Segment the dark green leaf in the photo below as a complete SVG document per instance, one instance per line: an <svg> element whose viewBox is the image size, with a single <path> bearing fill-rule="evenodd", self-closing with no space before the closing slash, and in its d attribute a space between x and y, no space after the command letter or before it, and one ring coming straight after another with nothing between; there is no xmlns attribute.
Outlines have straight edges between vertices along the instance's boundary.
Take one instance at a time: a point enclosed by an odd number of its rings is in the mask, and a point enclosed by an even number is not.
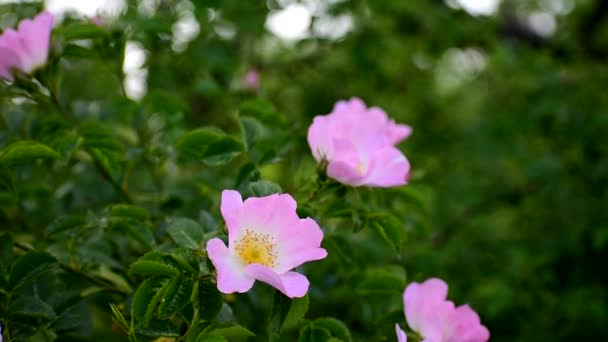
<svg viewBox="0 0 608 342"><path fill-rule="evenodd" d="M129 273L131 276L140 275L162 275L171 277L176 275L180 271L173 264L167 263L163 261L153 260L144 260L140 259L131 265L129 269Z"/></svg>
<svg viewBox="0 0 608 342"><path fill-rule="evenodd" d="M109 211L111 216L113 217L128 218L136 220L144 221L149 218L149 214L147 210L143 208L134 205L120 204L116 204L109 207Z"/></svg>
<svg viewBox="0 0 608 342"><path fill-rule="evenodd" d="M36 251L32 251L22 256L17 260L12 269L9 278L9 287L14 290L17 289L26 283L42 275L43 274L54 270L53 266L56 262L55 258L46 252Z"/></svg>
<svg viewBox="0 0 608 342"><path fill-rule="evenodd" d="M185 159L191 159L201 161L209 165L214 166L224 164L232 160L234 157L242 152L243 148L242 144L235 139L227 135L222 131L214 127L204 127L186 133L179 138L176 145L181 157Z"/></svg>
<svg viewBox="0 0 608 342"><path fill-rule="evenodd" d="M256 197L260 197L281 193L282 191L281 187L277 184L269 181L263 180L253 182L249 184L249 190L252 195Z"/></svg>
<svg viewBox="0 0 608 342"><path fill-rule="evenodd" d="M207 277L199 282L200 318L206 321L211 321L215 320L222 307L224 301L222 296L218 290L216 284L212 282Z"/></svg>
<svg viewBox="0 0 608 342"><path fill-rule="evenodd" d="M171 222L167 230L172 239L179 245L194 250L199 250L203 241L203 229L199 223L187 218L177 218Z"/></svg>
<svg viewBox="0 0 608 342"><path fill-rule="evenodd" d="M191 296L194 283L192 279L179 274L172 279L170 283L169 283L159 306L159 319L168 319L176 312L180 310L189 303L190 296Z"/></svg>
<svg viewBox="0 0 608 342"><path fill-rule="evenodd" d="M332 336L340 339L345 342L352 342L352 337L348 328L343 322L337 319L333 318L321 318L314 321L314 326L324 328L330 332Z"/></svg>
<svg viewBox="0 0 608 342"><path fill-rule="evenodd" d="M303 319L308 308L309 301L308 296L302 298L290 299L278 291L274 291L269 328L269 340L272 342L278 340L283 330L296 325L299 321Z"/></svg>
<svg viewBox="0 0 608 342"><path fill-rule="evenodd" d="M10 303L9 308L9 312L11 316L16 317L28 317L36 319L51 320L56 318L56 313L50 305L36 297L32 296L26 297L21 297L14 301Z"/></svg>
<svg viewBox="0 0 608 342"><path fill-rule="evenodd" d="M214 334L225 337L228 341L236 338L245 338L255 336L251 331L244 327L239 325L234 326L214 329L212 332Z"/></svg>
<svg viewBox="0 0 608 342"><path fill-rule="evenodd" d="M3 164L7 166L13 166L26 163L30 163L39 159L56 159L62 157L56 151L45 145L37 142L24 140L12 144L4 148L0 153L0 164Z"/></svg>
<svg viewBox="0 0 608 342"><path fill-rule="evenodd" d="M147 314L154 311L159 303L153 299L157 297L159 292L162 292L169 280L165 277L159 276L155 276L144 281L137 290L134 295L131 310L131 312L134 318L139 321L145 321Z"/></svg>
<svg viewBox="0 0 608 342"><path fill-rule="evenodd" d="M329 331L323 328L318 327L311 325L305 325L300 331L299 342L326 342L331 339L331 335Z"/></svg>
<svg viewBox="0 0 608 342"><path fill-rule="evenodd" d="M154 337L176 337L180 336L179 330L171 321L159 320L152 320L146 325L141 323L137 324L135 328L135 332L142 335Z"/></svg>
<svg viewBox="0 0 608 342"><path fill-rule="evenodd" d="M361 295L401 295L406 284L405 273L400 267L392 266L383 268L371 269L365 274L363 279L357 288L357 293Z"/></svg>
<svg viewBox="0 0 608 342"><path fill-rule="evenodd" d="M104 29L95 24L91 22L75 22L77 23L72 23L61 30L64 40L68 41L86 39L91 39L103 37L107 36L108 34Z"/></svg>
<svg viewBox="0 0 608 342"><path fill-rule="evenodd" d="M227 342L229 341L225 338L219 335L205 332L202 332L197 338L195 342Z"/></svg>
<svg viewBox="0 0 608 342"><path fill-rule="evenodd" d="M10 266L10 261L12 256L13 248L13 239L11 234L6 233L0 237L0 269L3 273L1 277L4 277L4 274L8 273Z"/></svg>

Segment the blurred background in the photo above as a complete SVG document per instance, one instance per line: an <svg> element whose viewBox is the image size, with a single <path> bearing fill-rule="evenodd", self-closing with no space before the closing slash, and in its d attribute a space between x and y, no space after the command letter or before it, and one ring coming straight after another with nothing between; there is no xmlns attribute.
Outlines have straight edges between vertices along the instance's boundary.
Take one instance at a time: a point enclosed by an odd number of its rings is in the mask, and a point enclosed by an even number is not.
<svg viewBox="0 0 608 342"><path fill-rule="evenodd" d="M50 0L45 2L0 0L0 28L10 27L44 7L58 16L58 21L94 17L113 34L116 50L107 58L62 62L64 102L71 98L75 115L118 118L143 111L156 118L156 129L173 138L183 131L176 118L193 127L211 123L229 130L232 124L227 117L245 99L262 98L273 104L297 128L297 146L291 150L310 160L304 131L315 115L329 113L336 100L359 96L369 105L382 107L392 118L415 127L413 136L402 146L412 165L411 192L427 218L411 226L403 253L409 281L438 275L450 284L450 296L457 304L470 303L490 330L493 341L596 341L608 335L608 57L608 1L598 0L268 0L264 1L242 0ZM263 175L289 187L289 174L280 164L268 167ZM163 140L150 137L149 144L163 146Z"/></svg>

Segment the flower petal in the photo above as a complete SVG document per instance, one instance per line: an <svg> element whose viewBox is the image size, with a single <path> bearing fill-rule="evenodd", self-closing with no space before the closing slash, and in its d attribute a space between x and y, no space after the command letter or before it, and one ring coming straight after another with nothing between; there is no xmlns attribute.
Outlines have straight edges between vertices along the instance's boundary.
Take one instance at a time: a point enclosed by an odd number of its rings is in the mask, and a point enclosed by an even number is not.
<svg viewBox="0 0 608 342"><path fill-rule="evenodd" d="M307 140L316 161L320 161L324 159L330 160L333 152L333 147L332 136L329 131L330 125L328 116L318 116L313 119L313 124L308 128Z"/></svg>
<svg viewBox="0 0 608 342"><path fill-rule="evenodd" d="M446 335L445 338L446 342L486 342L489 338L490 334L487 328L481 324L478 314L468 305L463 305L453 310L446 328L444 330Z"/></svg>
<svg viewBox="0 0 608 342"><path fill-rule="evenodd" d="M402 330L398 324L395 324L395 329L398 340L398 342L407 342L407 337L406 333Z"/></svg>
<svg viewBox="0 0 608 342"><path fill-rule="evenodd" d="M297 203L290 194L274 194L273 195L262 197L251 197L245 200L239 221L239 225L261 232L269 232L275 237L287 227L296 225L299 219L296 213Z"/></svg>
<svg viewBox="0 0 608 342"><path fill-rule="evenodd" d="M316 222L310 218L300 219L297 225L286 228L285 232L279 236L279 256L280 264L275 268L278 273L286 272L301 265L306 262L323 259L327 256L327 251L319 246L323 238L323 232Z"/></svg>
<svg viewBox="0 0 608 342"><path fill-rule="evenodd" d="M405 316L408 324L411 329L421 334L426 338L430 338L433 335L442 334L442 327L439 326L442 322L436 319L439 309L446 310L442 306L446 301L448 288L446 283L440 279L436 278L431 278L420 284L415 282L409 285L404 292L403 296Z"/></svg>
<svg viewBox="0 0 608 342"><path fill-rule="evenodd" d="M407 183L408 175L410 170L410 166L409 162L403 154L396 147L386 147L376 152L376 153L373 157L369 167L368 173L362 183L366 185L380 187L390 187L403 185Z"/></svg>
<svg viewBox="0 0 608 342"><path fill-rule="evenodd" d="M46 63L48 56L50 41L50 36L54 19L53 15L48 12L42 12L35 17L34 19L30 20L29 19L21 21L18 28L18 32L23 42L23 47L26 52L26 55L22 55L22 63L23 71L30 72Z"/></svg>
<svg viewBox="0 0 608 342"><path fill-rule="evenodd" d="M208 241L206 250L210 259L217 271L217 285L220 292L227 294L236 292L243 293L250 290L254 283L255 279L250 276L246 273L244 265L230 253L229 249L225 245L222 240L215 238Z"/></svg>
<svg viewBox="0 0 608 342"><path fill-rule="evenodd" d="M395 124L394 122L390 122L389 125L389 132L391 144L397 144L402 141L406 139L412 134L413 130L411 126L407 125L399 124Z"/></svg>
<svg viewBox="0 0 608 342"><path fill-rule="evenodd" d="M239 230L239 223L238 219L240 210L243 205L242 197L238 191L232 190L225 190L222 192L221 199L220 210L225 221L228 230L228 234L230 239L234 239L238 236Z"/></svg>
<svg viewBox="0 0 608 342"><path fill-rule="evenodd" d="M282 274L278 274L268 267L258 264L251 264L246 267L246 271L249 276L266 283L272 286L290 298L297 298L305 296L309 287L309 280L303 275L296 272L289 272Z"/></svg>
<svg viewBox="0 0 608 342"><path fill-rule="evenodd" d="M11 71L14 68L18 68L20 64L19 56L11 50L7 48L0 46L0 78L11 80L13 79Z"/></svg>

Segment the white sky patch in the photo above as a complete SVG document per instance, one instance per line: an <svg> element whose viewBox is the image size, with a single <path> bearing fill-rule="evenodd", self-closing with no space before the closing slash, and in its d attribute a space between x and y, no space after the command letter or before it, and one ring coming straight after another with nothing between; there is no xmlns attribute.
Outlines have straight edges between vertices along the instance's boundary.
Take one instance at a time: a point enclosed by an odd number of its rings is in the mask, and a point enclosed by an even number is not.
<svg viewBox="0 0 608 342"><path fill-rule="evenodd" d="M535 32L544 37L550 36L556 31L557 25L555 18L552 14L545 12L533 12L528 17L528 21L530 26Z"/></svg>
<svg viewBox="0 0 608 342"><path fill-rule="evenodd" d="M354 26L354 21L352 15L348 14L344 14L336 17L330 16L322 16L316 19L314 23L313 30L316 36L332 39L336 40L345 36L348 32L352 30Z"/></svg>
<svg viewBox="0 0 608 342"><path fill-rule="evenodd" d="M290 4L281 10L271 12L266 21L266 28L275 35L285 40L292 41L302 39L308 37L311 20L311 13L305 6L298 4Z"/></svg>
<svg viewBox="0 0 608 342"><path fill-rule="evenodd" d="M125 55L125 59L123 65L123 69L125 76L124 85L127 96L132 99L137 100L141 99L145 94L147 90L147 82L146 82L148 71L144 66L146 59L145 51L142 45L139 42L131 41L126 42Z"/></svg>
<svg viewBox="0 0 608 342"><path fill-rule="evenodd" d="M45 0L45 8L54 14L58 14L59 15L69 11L74 11L83 15L91 17L100 14L106 16L117 16L125 7L125 0Z"/></svg>
<svg viewBox="0 0 608 342"><path fill-rule="evenodd" d="M500 0L446 0L447 5L453 8L462 8L470 14L475 16L482 15L492 15L497 11L500 4Z"/></svg>

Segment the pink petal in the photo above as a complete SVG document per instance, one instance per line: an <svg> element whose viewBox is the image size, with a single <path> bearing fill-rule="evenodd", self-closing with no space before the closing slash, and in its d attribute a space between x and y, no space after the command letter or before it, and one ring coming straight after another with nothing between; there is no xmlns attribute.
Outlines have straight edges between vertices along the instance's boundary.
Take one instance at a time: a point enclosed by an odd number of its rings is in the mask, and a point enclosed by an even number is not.
<svg viewBox="0 0 608 342"><path fill-rule="evenodd" d="M23 70L23 60L27 58L27 51L19 34L19 33L12 29L6 29L0 37L0 46L9 50L18 58L18 64L13 66Z"/></svg>
<svg viewBox="0 0 608 342"><path fill-rule="evenodd" d="M415 282L409 285L404 292L403 297L405 313L407 322L411 329L421 334L426 338L442 333L442 329L441 324L444 322L437 315L438 309L446 310L443 306L446 300L448 288L446 283L440 279L436 278L431 278L420 284Z"/></svg>
<svg viewBox="0 0 608 342"><path fill-rule="evenodd" d="M398 338L398 342L407 342L407 337L406 333L402 330L398 324L395 324L395 328L397 337Z"/></svg>
<svg viewBox="0 0 608 342"><path fill-rule="evenodd" d="M406 184L410 168L409 162L401 152L394 147L386 147L377 151L373 157L370 165L370 169L365 179L362 183L369 186L384 187L389 187L398 186Z"/></svg>
<svg viewBox="0 0 608 342"><path fill-rule="evenodd" d="M271 233L275 236L287 227L297 224L299 218L296 213L296 209L297 205L294 199L288 194L275 194L263 197L251 197L246 200L243 205L243 209L239 218L241 227L253 229L259 232L266 232Z"/></svg>
<svg viewBox="0 0 608 342"><path fill-rule="evenodd" d="M14 68L18 68L20 61L18 56L11 50L7 48L0 46L0 78L11 80L13 79L11 71Z"/></svg>
<svg viewBox="0 0 608 342"><path fill-rule="evenodd" d="M243 293L250 290L254 283L255 279L248 275L243 264L236 257L232 256L229 250L221 240L217 238L215 238L208 241L206 250L209 258L216 269L217 273L217 285L220 292L227 294L236 292Z"/></svg>
<svg viewBox="0 0 608 342"><path fill-rule="evenodd" d="M327 173L329 177L334 179L344 184L355 186L361 185L361 181L363 180L364 176L359 173L357 169L351 165L341 161L333 161L335 162L330 162L327 169Z"/></svg>
<svg viewBox="0 0 608 342"><path fill-rule="evenodd" d="M50 36L54 19L53 15L48 12L42 12L32 20L27 19L20 22L18 29L19 34L23 42L24 48L26 55L22 55L22 62L23 70L28 73L45 64L48 56L50 41Z"/></svg>
<svg viewBox="0 0 608 342"><path fill-rule="evenodd" d="M243 206L242 198L239 192L234 190L225 190L222 192L221 199L220 210L225 221L228 230L228 234L230 239L235 239L239 234L239 223L238 219L241 207Z"/></svg>
<svg viewBox="0 0 608 342"><path fill-rule="evenodd" d="M333 149L332 135L330 133L330 127L329 118L326 116L316 116L313 120L312 125L308 128L307 140L316 161L320 161L323 159L330 159L332 155Z"/></svg>
<svg viewBox="0 0 608 342"><path fill-rule="evenodd" d="M464 305L453 310L452 314L445 330L446 337L445 335L446 342L486 342L489 338L489 332L487 328L481 324L478 314L468 305Z"/></svg>
<svg viewBox="0 0 608 342"><path fill-rule="evenodd" d="M290 298L297 298L305 296L308 290L309 282L305 276L296 272L289 272L282 274L278 274L268 267L258 264L251 264L246 267L246 271L249 276L266 283L272 286Z"/></svg>
<svg viewBox="0 0 608 342"><path fill-rule="evenodd" d="M300 219L297 225L286 227L285 231L279 237L280 242L279 249L279 256L280 264L274 269L280 273L285 272L301 265L306 262L323 259L327 256L327 251L319 246L323 238L323 232L316 222L310 218Z"/></svg>
<svg viewBox="0 0 608 342"><path fill-rule="evenodd" d="M394 122L390 122L392 123L389 123L389 132L391 144L395 145L409 137L412 134L413 130L411 126L400 124L395 124Z"/></svg>

